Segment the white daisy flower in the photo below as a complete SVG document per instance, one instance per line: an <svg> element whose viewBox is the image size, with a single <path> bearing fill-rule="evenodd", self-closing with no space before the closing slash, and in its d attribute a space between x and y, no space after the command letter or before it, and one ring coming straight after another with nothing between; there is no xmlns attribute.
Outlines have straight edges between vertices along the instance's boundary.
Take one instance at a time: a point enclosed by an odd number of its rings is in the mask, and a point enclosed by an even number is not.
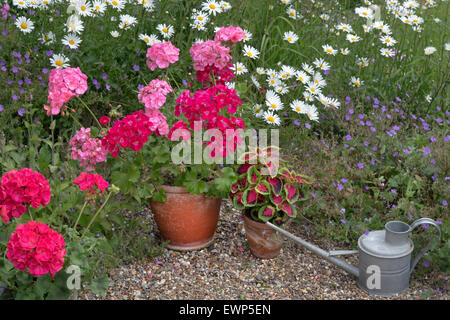
<svg viewBox="0 0 450 320"><path fill-rule="evenodd" d="M126 14L122 15L120 15L120 21L119 28L122 29L128 29L132 27L138 23L136 22L138 22L136 18L130 15Z"/></svg>
<svg viewBox="0 0 450 320"><path fill-rule="evenodd" d="M268 110L263 113L263 116L267 123L269 124L276 125L280 125L281 121L278 115L274 114L272 110Z"/></svg>
<svg viewBox="0 0 450 320"><path fill-rule="evenodd" d="M437 51L438 50L434 47L428 46L430 47L426 47L424 50L424 54L426 55L430 55Z"/></svg>
<svg viewBox="0 0 450 320"><path fill-rule="evenodd" d="M318 112L316 107L312 105L307 105L307 109L305 113L308 116L309 120L314 121L318 121L319 119Z"/></svg>
<svg viewBox="0 0 450 320"><path fill-rule="evenodd" d="M169 39L170 38L171 38L174 33L174 28L172 25L160 24L155 28L162 34L163 38Z"/></svg>
<svg viewBox="0 0 450 320"><path fill-rule="evenodd" d="M202 10L207 12L215 16L217 14L222 12L223 10L223 9L219 2L218 2L214 0L207 0L206 2L202 3Z"/></svg>
<svg viewBox="0 0 450 320"><path fill-rule="evenodd" d="M353 34L347 34L346 39L350 42L352 43L360 41L362 39L358 36Z"/></svg>
<svg viewBox="0 0 450 320"><path fill-rule="evenodd" d="M349 33L353 32L352 26L348 24L346 24L342 23L338 25L335 27L339 30Z"/></svg>
<svg viewBox="0 0 450 320"><path fill-rule="evenodd" d="M262 117L264 112L263 111L262 106L259 104L255 104L252 108L253 111L256 117L258 118Z"/></svg>
<svg viewBox="0 0 450 320"><path fill-rule="evenodd" d="M203 25L207 23L208 22L210 18L208 13L203 11L197 11L191 15L191 19L195 20L194 21L194 23L203 24Z"/></svg>
<svg viewBox="0 0 450 320"><path fill-rule="evenodd" d="M63 44L68 46L72 49L77 49L82 41L77 35L71 34L67 34L62 40L62 42Z"/></svg>
<svg viewBox="0 0 450 320"><path fill-rule="evenodd" d="M283 38L284 40L289 42L290 43L296 43L294 42L298 41L299 37L293 32L291 31L287 31L289 32L285 32Z"/></svg>
<svg viewBox="0 0 450 320"><path fill-rule="evenodd" d="M254 75L251 75L250 78L252 82L258 90L262 87L261 86L260 84Z"/></svg>
<svg viewBox="0 0 450 320"><path fill-rule="evenodd" d="M53 54L50 60L51 65L56 68L64 68L69 67L69 63L68 65L69 60L65 55L61 54Z"/></svg>
<svg viewBox="0 0 450 320"><path fill-rule="evenodd" d="M244 55L252 59L258 59L260 53L256 48L246 45L244 45L244 47L243 51Z"/></svg>
<svg viewBox="0 0 450 320"><path fill-rule="evenodd" d="M28 7L29 6L29 2L25 0L13 0L13 5L19 8L20 9L24 9Z"/></svg>
<svg viewBox="0 0 450 320"><path fill-rule="evenodd" d="M236 63L232 69L234 72L235 70L236 75L240 75L244 74L248 72L248 70L244 64L240 62L236 62Z"/></svg>
<svg viewBox="0 0 450 320"><path fill-rule="evenodd" d="M281 84L283 85L280 85L276 87L275 86L275 90L278 94L283 95L289 92L289 88L285 85Z"/></svg>
<svg viewBox="0 0 450 320"><path fill-rule="evenodd" d="M395 52L394 49L388 48L381 48L380 51L381 55L387 57L391 57L395 56Z"/></svg>
<svg viewBox="0 0 450 320"><path fill-rule="evenodd" d="M383 44L389 47L393 46L398 42L390 36L388 35L384 36L383 35L380 39Z"/></svg>
<svg viewBox="0 0 450 320"><path fill-rule="evenodd" d="M358 7L356 8L355 9L355 13L359 15L359 16L364 18L371 19L374 17L374 13L372 9L365 7Z"/></svg>
<svg viewBox="0 0 450 320"><path fill-rule="evenodd" d="M288 7L286 10L287 15L288 13L289 18L294 19L294 20L297 19L297 13L295 9L291 7Z"/></svg>
<svg viewBox="0 0 450 320"><path fill-rule="evenodd" d="M66 24L68 33L69 32L73 32L77 34L81 34L83 32L84 28L82 20L76 15L71 15L68 19Z"/></svg>
<svg viewBox="0 0 450 320"><path fill-rule="evenodd" d="M355 87L360 87L363 83L364 82L359 79L359 78L352 76L350 81L352 86Z"/></svg>
<svg viewBox="0 0 450 320"><path fill-rule="evenodd" d="M313 66L312 68L309 64L305 63L302 63L302 66L303 70L310 74L314 74L314 71Z"/></svg>
<svg viewBox="0 0 450 320"><path fill-rule="evenodd" d="M321 90L319 86L314 82L308 82L305 86L306 90L312 95L319 95L321 92Z"/></svg>
<svg viewBox="0 0 450 320"><path fill-rule="evenodd" d="M88 2L85 0L75 0L75 4L74 4L77 14L84 17L85 16L92 16L92 4Z"/></svg>
<svg viewBox="0 0 450 320"><path fill-rule="evenodd" d="M326 82L321 73L317 72L316 72L313 77L313 82L320 88L322 88L326 86Z"/></svg>
<svg viewBox="0 0 450 320"><path fill-rule="evenodd" d="M330 65L324 60L320 58L321 59L316 59L313 63L316 67L322 69L320 70L326 71L330 69Z"/></svg>
<svg viewBox="0 0 450 320"><path fill-rule="evenodd" d="M41 42L47 45L54 43L56 38L54 33L50 31L51 32L49 32L45 34L41 34L41 39L40 37Z"/></svg>
<svg viewBox="0 0 450 320"><path fill-rule="evenodd" d="M232 7L230 3L225 1L221 1L220 4L221 8L222 6L223 11L227 11L231 9Z"/></svg>
<svg viewBox="0 0 450 320"><path fill-rule="evenodd" d="M335 50L332 46L328 45L323 45L322 47L325 53L329 54L334 56L335 55L337 54L337 50Z"/></svg>
<svg viewBox="0 0 450 320"><path fill-rule="evenodd" d="M252 39L252 33L245 29L242 29L245 35L243 36L242 41L245 42L246 42Z"/></svg>
<svg viewBox="0 0 450 320"><path fill-rule="evenodd" d="M93 2L92 7L92 13L97 15L104 14L106 10L107 6L106 3L100 0L97 0Z"/></svg>
<svg viewBox="0 0 450 320"><path fill-rule="evenodd" d="M283 109L284 106L280 98L275 91L269 90L266 93L266 100L265 102L268 107L272 110L277 111Z"/></svg>
<svg viewBox="0 0 450 320"><path fill-rule="evenodd" d="M15 24L19 30L25 34L28 33L32 32L34 29L34 22L29 19L25 17L21 16L15 20Z"/></svg>
<svg viewBox="0 0 450 320"><path fill-rule="evenodd" d="M260 75L263 75L265 72L264 68L258 67L256 69L256 73Z"/></svg>
<svg viewBox="0 0 450 320"><path fill-rule="evenodd" d="M340 51L342 55L348 55L350 52L351 51L347 49L349 48L341 48Z"/></svg>
<svg viewBox="0 0 450 320"><path fill-rule="evenodd" d="M369 64L369 59L364 57L362 57L357 59L357 64L361 67L367 67Z"/></svg>
<svg viewBox="0 0 450 320"><path fill-rule="evenodd" d="M125 6L126 2L125 0L112 0L107 2L109 5L115 9L120 12Z"/></svg>
<svg viewBox="0 0 450 320"><path fill-rule="evenodd" d="M267 82L270 87L276 87L280 85L282 84L280 83L282 83L280 79L276 76L277 77L268 77L266 81L267 81Z"/></svg>
<svg viewBox="0 0 450 320"><path fill-rule="evenodd" d="M110 34L113 38L116 38L120 36L119 32L114 30L115 31L111 31Z"/></svg>
<svg viewBox="0 0 450 320"><path fill-rule="evenodd" d="M149 35L145 34L140 34L138 39L144 41L147 45L148 46L152 46L154 44L161 42L157 37L157 36L153 34Z"/></svg>
<svg viewBox="0 0 450 320"><path fill-rule="evenodd" d="M301 70L300 70L296 72L296 80L299 81L304 84L310 81L310 76L305 72Z"/></svg>
<svg viewBox="0 0 450 320"><path fill-rule="evenodd" d="M307 104L304 102L300 100L295 100L291 102L290 106L293 111L297 113L302 114L306 113L307 109Z"/></svg>
<svg viewBox="0 0 450 320"><path fill-rule="evenodd" d="M309 102L312 102L314 100L313 96L310 92L306 91L304 92L303 93L304 99Z"/></svg>

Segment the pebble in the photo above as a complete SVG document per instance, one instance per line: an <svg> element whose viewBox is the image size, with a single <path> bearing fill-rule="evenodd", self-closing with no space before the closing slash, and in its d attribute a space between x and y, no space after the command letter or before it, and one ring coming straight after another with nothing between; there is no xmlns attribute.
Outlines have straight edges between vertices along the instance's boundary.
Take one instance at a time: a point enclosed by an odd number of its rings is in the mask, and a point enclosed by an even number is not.
<svg viewBox="0 0 450 320"><path fill-rule="evenodd" d="M286 241L278 258L268 260L256 258L249 251L243 223L239 218L240 212L232 208L228 201L224 200L213 246L197 251L180 252L164 249L161 256L141 260L109 271L110 285L104 297L97 295L86 289L79 293L78 299L138 299L161 300L188 299L193 300L216 299L255 299L259 300L296 299L436 299L449 300L450 296L445 285L440 284L441 294L430 285L430 280L419 280L411 279L410 289L403 293L386 298L371 296L359 288L352 276L291 241ZM288 231L322 248L337 248L345 246L317 237L311 226L304 222L300 224L293 223L288 227ZM148 215L153 228L146 233L147 237L151 231L156 240L161 239L152 214L144 213ZM358 258L348 256L347 261L355 263Z"/></svg>

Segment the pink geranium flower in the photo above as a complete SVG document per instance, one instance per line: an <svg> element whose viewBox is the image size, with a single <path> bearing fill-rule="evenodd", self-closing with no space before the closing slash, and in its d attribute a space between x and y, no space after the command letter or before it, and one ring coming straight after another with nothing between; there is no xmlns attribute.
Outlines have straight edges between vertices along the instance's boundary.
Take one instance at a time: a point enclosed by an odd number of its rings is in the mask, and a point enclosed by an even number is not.
<svg viewBox="0 0 450 320"><path fill-rule="evenodd" d="M55 68L50 72L49 79L48 102L51 106L44 106L48 116L59 114L62 107L72 98L84 94L87 90L87 76L81 72L79 68L69 68Z"/></svg>
<svg viewBox="0 0 450 320"><path fill-rule="evenodd" d="M240 42L246 35L244 31L238 26L237 27L231 26L227 27L223 27L217 31L217 32L214 39L216 41L222 41L227 42L229 41L234 43L236 42Z"/></svg>
<svg viewBox="0 0 450 320"><path fill-rule="evenodd" d="M157 68L164 69L168 67L171 63L175 63L179 58L179 49L172 45L171 41L165 42L157 43L151 46L147 51L146 57L151 59L146 61L148 66L153 72Z"/></svg>
<svg viewBox="0 0 450 320"><path fill-rule="evenodd" d="M66 252L64 239L57 231L53 230L43 223L32 221L27 223L18 225L15 232L13 232L7 245L7 250L6 255L9 261L13 263L14 267L22 271L28 270L30 274L38 277L48 273L53 277L58 271L62 269Z"/></svg>

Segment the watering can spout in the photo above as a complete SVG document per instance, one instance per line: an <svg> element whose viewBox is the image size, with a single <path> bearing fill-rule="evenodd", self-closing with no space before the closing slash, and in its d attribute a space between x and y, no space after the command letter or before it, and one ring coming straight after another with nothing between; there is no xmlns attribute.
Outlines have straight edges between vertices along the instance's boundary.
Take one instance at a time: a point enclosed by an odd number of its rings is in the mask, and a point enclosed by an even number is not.
<svg viewBox="0 0 450 320"><path fill-rule="evenodd" d="M269 222L266 222L267 225L301 245L339 267L340 267L349 273L358 278L359 276L359 271L358 267L354 266L355 265L350 264L343 260L335 257L336 255L340 255L357 253L359 251L334 251L328 252L304 240L293 235L285 230L278 227L274 225Z"/></svg>

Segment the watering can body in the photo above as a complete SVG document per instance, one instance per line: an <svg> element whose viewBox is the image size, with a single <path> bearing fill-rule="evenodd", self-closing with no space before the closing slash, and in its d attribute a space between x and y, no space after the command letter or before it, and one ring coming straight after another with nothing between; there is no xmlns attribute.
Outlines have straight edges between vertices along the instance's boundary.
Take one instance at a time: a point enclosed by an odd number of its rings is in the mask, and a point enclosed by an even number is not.
<svg viewBox="0 0 450 320"><path fill-rule="evenodd" d="M302 239L297 237L286 231L266 221L269 226L290 238L301 245L351 274L356 277L358 286L362 289L373 295L388 296L402 292L408 289L410 276L415 266L419 260L430 248L431 244L429 244L423 249L412 259L412 253L414 248L414 244L409 237L410 232L420 225L425 224L435 227L439 233L439 239L442 235L438 225L434 220L427 218L422 218L415 221L411 226L401 221L391 221L385 224L385 230L379 230L370 232L361 236L358 241L358 251L351 250L325 251ZM358 266L352 265L341 259L336 256L359 253L359 259Z"/></svg>
<svg viewBox="0 0 450 320"><path fill-rule="evenodd" d="M357 282L359 287L364 290L373 295L388 296L402 292L408 289L410 276L419 259L428 251L429 245L422 250L413 260L412 253L414 248L414 244L409 237L409 233L416 227L422 224L426 224L434 226L438 229L440 237L440 229L434 220L426 218L422 218L413 223L411 226L401 221L394 221L388 222L385 226L385 230L374 231L363 235L359 238L358 243L359 261L358 266L359 274Z"/></svg>

